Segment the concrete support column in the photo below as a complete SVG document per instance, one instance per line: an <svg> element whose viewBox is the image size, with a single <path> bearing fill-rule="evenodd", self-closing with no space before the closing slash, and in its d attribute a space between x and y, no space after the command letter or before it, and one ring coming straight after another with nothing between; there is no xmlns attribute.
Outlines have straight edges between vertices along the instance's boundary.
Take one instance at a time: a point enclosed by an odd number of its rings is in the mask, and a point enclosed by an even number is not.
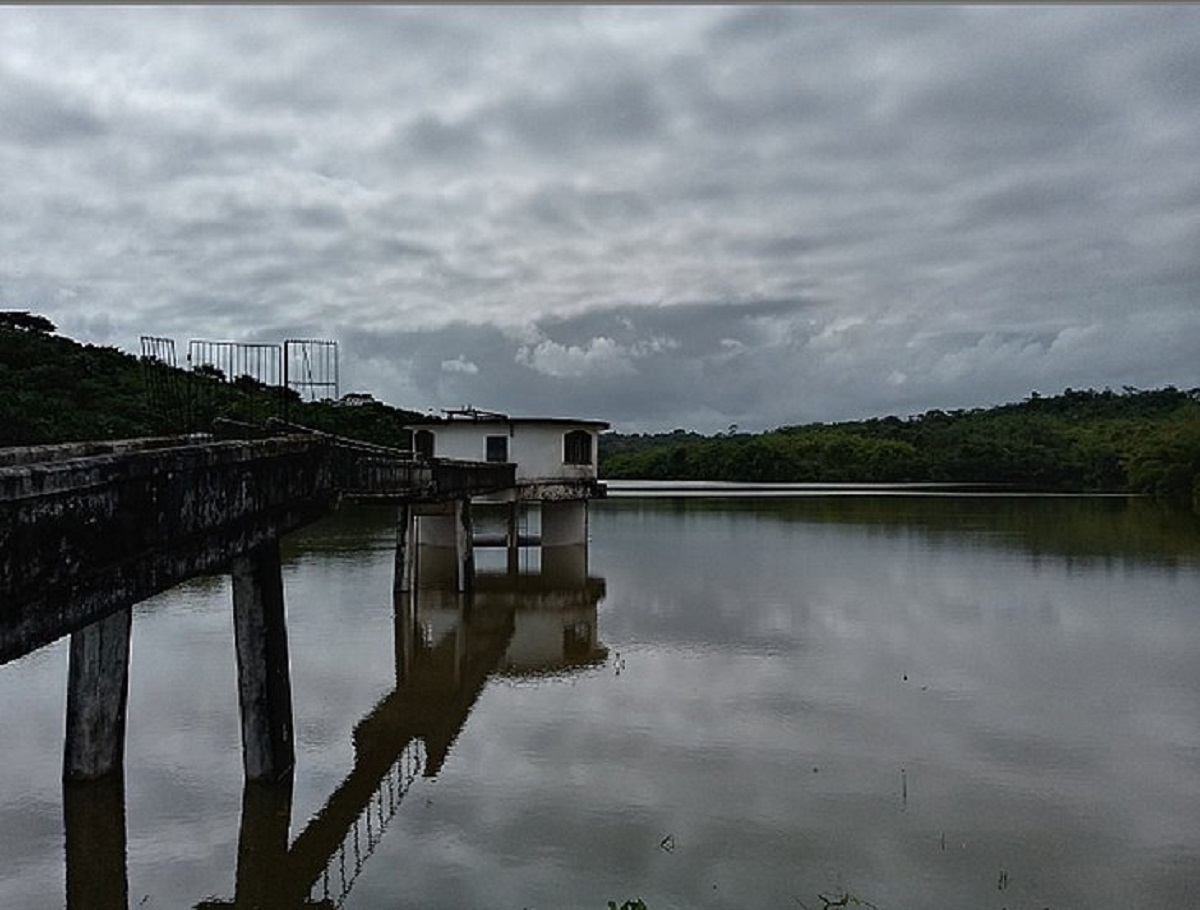
<svg viewBox="0 0 1200 910"><path fill-rule="evenodd" d="M541 544L543 548L559 546L575 546L587 543L588 518L587 501L582 499L559 501L546 501L541 506Z"/></svg>
<svg viewBox="0 0 1200 910"><path fill-rule="evenodd" d="M470 499L455 500L454 506L456 535L457 590L461 592L473 591L475 570L474 555L474 535Z"/></svg>
<svg viewBox="0 0 1200 910"><path fill-rule="evenodd" d="M470 499L460 499L423 509L421 517L421 542L429 547L454 550L456 565L456 589L461 592L471 591L474 583L474 561L473 528Z"/></svg>
<svg viewBox="0 0 1200 910"><path fill-rule="evenodd" d="M245 778L252 781L278 781L290 772L294 764L293 724L286 619L278 541L273 540L232 561L233 603Z"/></svg>
<svg viewBox="0 0 1200 910"><path fill-rule="evenodd" d="M520 502L514 498L508 505L508 510L506 530L506 566L508 574L516 574L519 570Z"/></svg>
<svg viewBox="0 0 1200 910"><path fill-rule="evenodd" d="M128 606L72 634L70 643L63 773L64 780L85 780L98 778L123 767L128 689L132 611Z"/></svg>
<svg viewBox="0 0 1200 910"><path fill-rule="evenodd" d="M415 589L415 576L417 561L416 515L412 506L406 503L399 506L397 520L394 580L394 592L407 592Z"/></svg>

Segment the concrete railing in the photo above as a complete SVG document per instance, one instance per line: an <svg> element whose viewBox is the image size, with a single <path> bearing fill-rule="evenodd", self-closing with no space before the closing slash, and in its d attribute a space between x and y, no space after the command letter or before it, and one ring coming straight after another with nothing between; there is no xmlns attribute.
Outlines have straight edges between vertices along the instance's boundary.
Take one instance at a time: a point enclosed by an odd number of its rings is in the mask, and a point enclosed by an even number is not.
<svg viewBox="0 0 1200 910"><path fill-rule="evenodd" d="M190 577L218 569L235 556L322 516L336 501L327 443L309 438L289 437L247 442L196 441L190 444L126 446L105 454L98 454L32 463L9 456L15 465L0 468L0 662L7 661Z"/></svg>

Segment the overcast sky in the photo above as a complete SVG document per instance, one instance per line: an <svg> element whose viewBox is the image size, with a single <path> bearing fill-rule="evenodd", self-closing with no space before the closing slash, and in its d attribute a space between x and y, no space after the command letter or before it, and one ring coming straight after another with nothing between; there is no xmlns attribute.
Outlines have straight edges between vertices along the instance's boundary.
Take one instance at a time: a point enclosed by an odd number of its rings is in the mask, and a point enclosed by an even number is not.
<svg viewBox="0 0 1200 910"><path fill-rule="evenodd" d="M1074 388L1200 384L1200 6L821 6L807 7L0 7L0 306L46 314L71 338L138 351L140 334L192 339L274 342L290 336L339 340L342 387L418 410L469 405L523 415L600 417L622 431L743 429L997 403Z"/></svg>

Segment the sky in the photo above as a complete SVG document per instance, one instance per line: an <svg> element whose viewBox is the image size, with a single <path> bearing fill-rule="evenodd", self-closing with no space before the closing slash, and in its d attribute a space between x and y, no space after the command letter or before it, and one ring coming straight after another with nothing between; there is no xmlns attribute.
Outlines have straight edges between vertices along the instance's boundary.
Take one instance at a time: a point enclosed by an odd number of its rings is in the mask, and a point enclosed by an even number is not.
<svg viewBox="0 0 1200 910"><path fill-rule="evenodd" d="M0 6L0 307L47 315L67 337L139 353L141 335L174 338L181 360L191 339L264 343L307 337L338 341L341 388L419 411L471 406L520 415L606 419L620 432L744 430L994 404L1075 388L1200 386L1200 6L861 6Z"/></svg>

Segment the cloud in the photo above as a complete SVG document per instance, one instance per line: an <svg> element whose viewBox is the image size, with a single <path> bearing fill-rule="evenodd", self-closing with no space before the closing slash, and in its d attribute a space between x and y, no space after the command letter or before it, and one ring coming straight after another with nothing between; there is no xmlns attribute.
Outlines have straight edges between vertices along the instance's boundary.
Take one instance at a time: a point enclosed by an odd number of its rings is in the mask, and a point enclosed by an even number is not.
<svg viewBox="0 0 1200 910"><path fill-rule="evenodd" d="M590 340L583 346L561 344L548 339L543 339L535 344L519 348L516 354L517 362L549 377L571 377L628 375L637 373L630 360L629 352L617 345L609 338L601 336Z"/></svg>
<svg viewBox="0 0 1200 910"><path fill-rule="evenodd" d="M447 373L460 373L468 375L475 375L479 373L479 367L474 363L460 355L456 358L451 360L443 360L441 363L441 370Z"/></svg>
<svg viewBox="0 0 1200 910"><path fill-rule="evenodd" d="M1024 398L1030 386L1196 384L1200 280L1200 118L1195 107L1200 11L1193 7L898 7L271 7L0 7L0 169L11 178L0 198L0 292L4 305L46 313L68 334L137 351L139 334L269 341L293 332L342 340L343 376L386 401L417 409L470 400L503 411L587 412L629 428L757 426Z"/></svg>

